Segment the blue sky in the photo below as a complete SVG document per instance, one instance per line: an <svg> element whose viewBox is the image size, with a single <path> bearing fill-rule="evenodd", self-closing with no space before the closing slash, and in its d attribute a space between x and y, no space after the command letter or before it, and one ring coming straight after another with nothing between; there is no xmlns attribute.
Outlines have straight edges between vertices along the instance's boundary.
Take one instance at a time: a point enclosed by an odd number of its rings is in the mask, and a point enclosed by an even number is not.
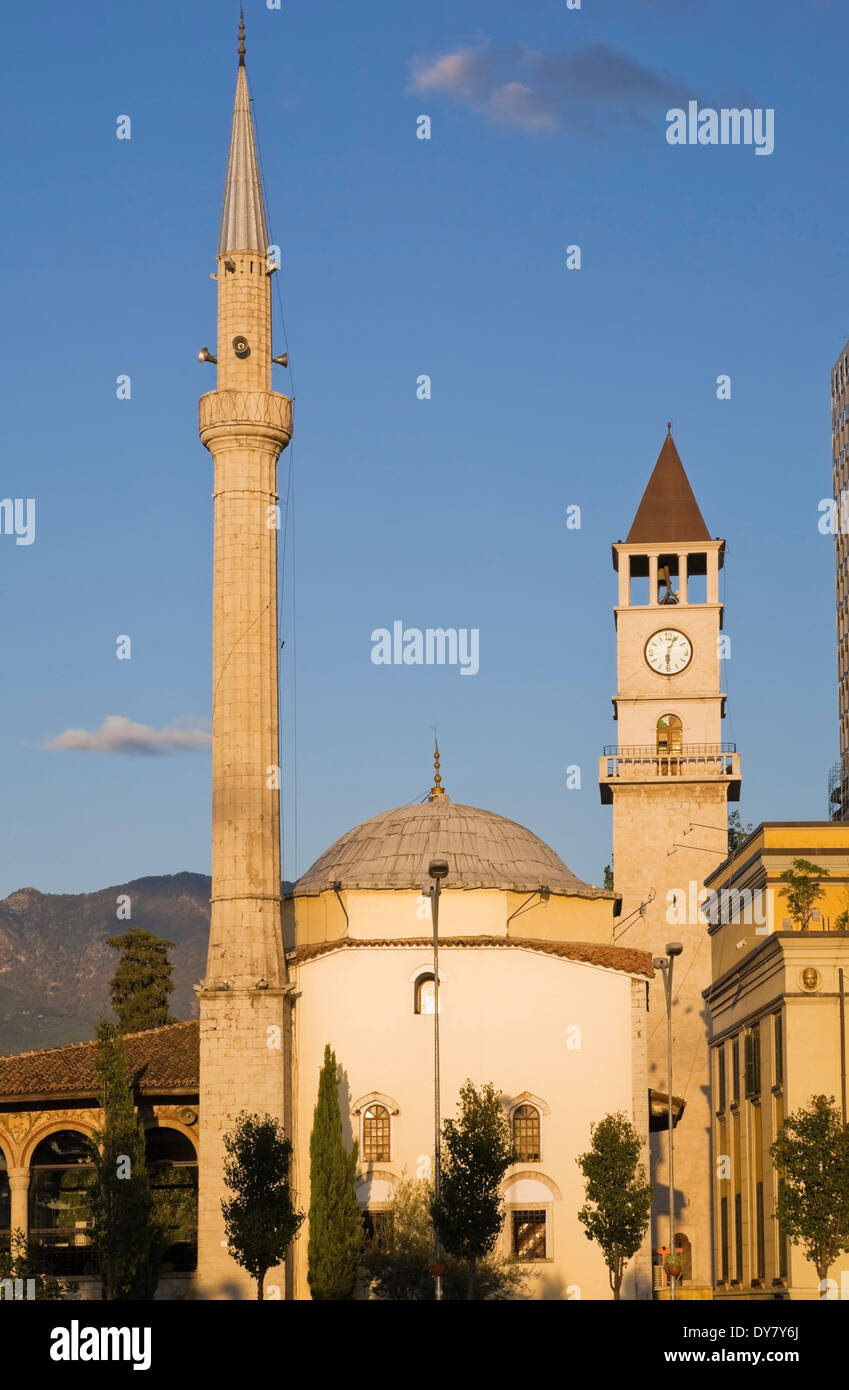
<svg viewBox="0 0 849 1390"><path fill-rule="evenodd" d="M612 542L626 534L671 417L678 447L711 532L726 537L727 736L742 750L745 819L823 818L837 734L832 543L817 532L817 501L830 493L829 369L849 334L845 81L848 21L840 1L588 0L574 12L562 0L333 3L247 2L248 61L272 232L283 251L282 292L296 395L294 550L288 537L284 591L285 871L291 877L355 822L428 791L433 724L439 728L445 786L454 799L496 810L535 829L585 878L599 880L610 849L610 811L599 804L596 756L615 736ZM214 1L76 8L52 1L6 14L3 395L5 438L0 496L36 498L35 544L0 536L3 654L0 707L3 819L0 895L29 884L46 891L89 891L142 874L209 869L209 757L204 747L148 756L44 749L46 739L117 716L157 729L201 726L210 712L211 460L196 436L196 399L215 379L195 355L215 338L215 254L236 67L237 6ZM774 107L776 149L669 147L664 113L680 92L705 104ZM399 618L408 626L478 627L481 671L372 665L370 632ZM583 269L565 270L566 246L581 244ZM132 661L115 659L117 635L132 637ZM567 505L582 506L582 530L565 529ZM582 766L582 790L566 790L568 764ZM716 400L718 374L732 376L732 399ZM120 373L132 377L132 400L115 399ZM415 139L419 114L431 116L432 140ZM131 116L132 140L116 140L116 118ZM416 378L431 375L432 399L417 400Z"/></svg>

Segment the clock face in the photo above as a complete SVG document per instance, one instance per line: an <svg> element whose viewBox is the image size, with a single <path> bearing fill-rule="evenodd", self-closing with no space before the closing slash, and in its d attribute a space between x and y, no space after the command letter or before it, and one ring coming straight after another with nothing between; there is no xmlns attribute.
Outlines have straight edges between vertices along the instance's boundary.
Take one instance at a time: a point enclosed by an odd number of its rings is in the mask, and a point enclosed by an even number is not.
<svg viewBox="0 0 849 1390"><path fill-rule="evenodd" d="M656 672L662 675L674 675L683 671L689 664L692 657L692 646L689 639L677 629L664 629L653 634L646 643L645 656L648 664Z"/></svg>

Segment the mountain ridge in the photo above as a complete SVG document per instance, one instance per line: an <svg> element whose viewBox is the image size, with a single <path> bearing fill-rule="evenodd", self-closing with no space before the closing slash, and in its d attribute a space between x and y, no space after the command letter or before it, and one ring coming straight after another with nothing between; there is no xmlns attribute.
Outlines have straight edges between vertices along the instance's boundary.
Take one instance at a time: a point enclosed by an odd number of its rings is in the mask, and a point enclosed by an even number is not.
<svg viewBox="0 0 849 1390"><path fill-rule="evenodd" d="M107 938L134 928L145 928L175 943L168 955L175 969L171 1011L179 1021L197 1017L198 1009L193 986L204 975L209 928L210 876L186 871L170 875L152 875L81 894L44 893L30 886L15 890L0 902L0 1056L90 1040L101 1016L112 1018L108 989L120 955L106 944ZM130 898L130 917L118 917L118 897Z"/></svg>

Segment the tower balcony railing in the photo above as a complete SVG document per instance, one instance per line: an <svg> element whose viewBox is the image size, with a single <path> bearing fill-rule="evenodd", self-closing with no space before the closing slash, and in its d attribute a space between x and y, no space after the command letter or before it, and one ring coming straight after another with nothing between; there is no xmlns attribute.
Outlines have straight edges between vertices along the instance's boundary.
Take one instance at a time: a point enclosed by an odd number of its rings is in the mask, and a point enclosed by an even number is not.
<svg viewBox="0 0 849 1390"><path fill-rule="evenodd" d="M684 744L667 752L654 745L611 745L604 748L599 767L599 779L602 784L627 781L662 781L674 777L700 780L706 777L726 778L736 783L740 780L740 758L735 743L725 742L713 744Z"/></svg>

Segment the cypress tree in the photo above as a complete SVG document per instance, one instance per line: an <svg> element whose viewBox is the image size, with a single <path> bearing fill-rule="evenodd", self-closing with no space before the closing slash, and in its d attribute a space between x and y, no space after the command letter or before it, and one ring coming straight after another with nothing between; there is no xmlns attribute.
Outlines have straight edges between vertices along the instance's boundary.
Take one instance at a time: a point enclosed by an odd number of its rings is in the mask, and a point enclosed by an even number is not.
<svg viewBox="0 0 849 1390"><path fill-rule="evenodd" d="M103 1299L120 1301L152 1299L157 1285L163 1234L155 1219L152 1194L146 1167L144 1131L135 1107L122 1035L114 1025L104 1021L98 1027L95 1065L100 1079L99 1101L103 1114L103 1125L94 1135L97 1151L90 1197L94 1239L103 1283Z"/></svg>
<svg viewBox="0 0 849 1390"><path fill-rule="evenodd" d="M338 1093L338 1074L335 1054L328 1044L325 1051L310 1142L310 1190L308 1264L308 1280L313 1300L345 1300L353 1298L359 1257L363 1242L362 1218L355 1191L357 1152L356 1141L350 1154L344 1148Z"/></svg>
<svg viewBox="0 0 849 1390"><path fill-rule="evenodd" d="M146 1030L175 1022L169 1011L169 996L173 989L172 972L173 968L167 956L168 951L175 943L161 939L147 929L135 928L124 934L108 938L107 945L122 953L110 986L110 996L112 1007L118 1016L120 1032L127 1033Z"/></svg>

